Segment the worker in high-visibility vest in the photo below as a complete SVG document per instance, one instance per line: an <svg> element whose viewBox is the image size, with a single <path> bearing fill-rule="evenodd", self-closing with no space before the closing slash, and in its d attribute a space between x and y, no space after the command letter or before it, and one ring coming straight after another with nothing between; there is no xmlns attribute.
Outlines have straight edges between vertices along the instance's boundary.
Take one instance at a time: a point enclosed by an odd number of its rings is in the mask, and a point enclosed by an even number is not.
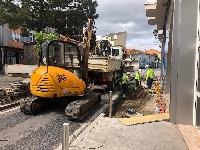
<svg viewBox="0 0 200 150"><path fill-rule="evenodd" d="M152 92L151 88L153 83L154 74L154 70L148 65L146 67L147 70L146 75L147 84L148 88L148 92L151 93Z"/></svg>
<svg viewBox="0 0 200 150"><path fill-rule="evenodd" d="M141 77L141 69L138 69L135 75L135 79L136 83L135 90L137 90L140 85Z"/></svg>
<svg viewBox="0 0 200 150"><path fill-rule="evenodd" d="M128 91L128 84L130 80L130 72L127 72L122 78L122 95L123 93L122 98L126 98L126 95Z"/></svg>

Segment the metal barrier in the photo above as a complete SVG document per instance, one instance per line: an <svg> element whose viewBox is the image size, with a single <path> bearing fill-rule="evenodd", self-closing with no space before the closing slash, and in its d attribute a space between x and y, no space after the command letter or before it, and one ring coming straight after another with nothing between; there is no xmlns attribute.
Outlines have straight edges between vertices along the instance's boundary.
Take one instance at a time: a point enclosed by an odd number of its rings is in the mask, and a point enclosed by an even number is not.
<svg viewBox="0 0 200 150"><path fill-rule="evenodd" d="M63 134L62 139L63 137L62 142L62 150L69 150L69 123L64 123L63 126Z"/></svg>
<svg viewBox="0 0 200 150"><path fill-rule="evenodd" d="M112 118L112 91L110 91L109 100L109 107L110 105L109 112L109 117Z"/></svg>

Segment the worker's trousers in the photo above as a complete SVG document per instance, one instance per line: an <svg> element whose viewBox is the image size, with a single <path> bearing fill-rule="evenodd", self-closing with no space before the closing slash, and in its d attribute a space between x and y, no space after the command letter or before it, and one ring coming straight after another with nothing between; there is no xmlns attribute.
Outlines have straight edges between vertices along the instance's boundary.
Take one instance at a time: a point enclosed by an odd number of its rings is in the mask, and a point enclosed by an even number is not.
<svg viewBox="0 0 200 150"><path fill-rule="evenodd" d="M128 84L122 84L122 93L126 95L128 91Z"/></svg>
<svg viewBox="0 0 200 150"><path fill-rule="evenodd" d="M140 81L137 79L135 79L136 83L136 87L139 87L140 85Z"/></svg>
<svg viewBox="0 0 200 150"><path fill-rule="evenodd" d="M151 89L152 88L153 78L149 78L147 81L148 90L149 89Z"/></svg>

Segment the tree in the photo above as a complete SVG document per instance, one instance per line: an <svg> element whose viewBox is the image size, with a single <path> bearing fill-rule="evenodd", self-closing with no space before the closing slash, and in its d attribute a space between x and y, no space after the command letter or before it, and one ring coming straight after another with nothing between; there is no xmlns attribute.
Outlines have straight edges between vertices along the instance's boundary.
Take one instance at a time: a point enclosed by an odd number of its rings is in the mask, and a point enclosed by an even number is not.
<svg viewBox="0 0 200 150"><path fill-rule="evenodd" d="M96 14L96 7L98 6L97 1L91 0L81 0L83 1L79 3L74 7L70 7L67 14L67 25L66 32L68 36L77 35L82 32L82 28L86 23L88 20L88 18L94 20L98 18L99 16L100 15Z"/></svg>
<svg viewBox="0 0 200 150"><path fill-rule="evenodd" d="M157 54L153 54L155 55L155 60L161 61L160 60L160 59Z"/></svg>
<svg viewBox="0 0 200 150"><path fill-rule="evenodd" d="M2 25L8 23L10 28L15 30L16 29L21 28L24 36L28 34L30 29L38 32L42 31L47 27L55 28L57 31L57 33L65 35L67 34L72 35L79 30L78 29L84 25L88 18L95 19L99 18L97 13L96 15L96 8L98 5L96 0L76 0L77 2L73 4L73 0L8 0L0 2L0 24Z"/></svg>

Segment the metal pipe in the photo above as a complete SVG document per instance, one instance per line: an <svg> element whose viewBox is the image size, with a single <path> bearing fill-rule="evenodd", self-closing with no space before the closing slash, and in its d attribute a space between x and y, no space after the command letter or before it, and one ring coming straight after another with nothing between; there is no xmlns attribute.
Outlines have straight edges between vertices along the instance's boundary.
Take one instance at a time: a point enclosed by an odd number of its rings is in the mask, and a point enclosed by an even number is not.
<svg viewBox="0 0 200 150"><path fill-rule="evenodd" d="M63 136L62 139L63 137L62 142L62 150L69 150L69 123L64 123L63 126Z"/></svg>
<svg viewBox="0 0 200 150"><path fill-rule="evenodd" d="M112 118L112 91L108 91L110 92L109 99L109 106L110 104L109 113L109 117Z"/></svg>

